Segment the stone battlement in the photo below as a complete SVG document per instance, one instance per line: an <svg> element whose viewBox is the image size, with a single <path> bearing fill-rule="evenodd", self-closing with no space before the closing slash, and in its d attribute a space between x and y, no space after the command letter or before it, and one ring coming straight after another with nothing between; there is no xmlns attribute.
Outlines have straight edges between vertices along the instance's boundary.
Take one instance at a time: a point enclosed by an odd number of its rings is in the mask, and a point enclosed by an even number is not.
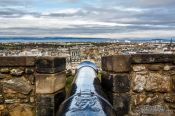
<svg viewBox="0 0 175 116"><path fill-rule="evenodd" d="M0 57L0 116L36 116L34 115L41 116L54 116L55 113L58 108L59 104L64 100L65 94L64 88L65 86L66 79L65 75L66 59L61 57Z"/></svg>
<svg viewBox="0 0 175 116"><path fill-rule="evenodd" d="M175 55L169 54L136 54L134 55L119 55L102 57L102 85L108 96L110 101L114 107L119 116L125 116L123 115L134 116L138 116L142 114L145 116L159 116L161 113L161 116L173 116L175 111ZM0 57L0 116L53 116L58 108L60 103L65 99L65 93L64 89L66 80L65 75L66 59L61 57Z"/></svg>
<svg viewBox="0 0 175 116"><path fill-rule="evenodd" d="M151 116L173 116L175 113L175 55L169 54L136 54L134 55L125 55L107 56L102 58L102 67L103 71L102 78L102 85L107 92L110 99L116 111L119 116L127 115L132 116L138 116L142 115L146 116L151 114Z"/></svg>

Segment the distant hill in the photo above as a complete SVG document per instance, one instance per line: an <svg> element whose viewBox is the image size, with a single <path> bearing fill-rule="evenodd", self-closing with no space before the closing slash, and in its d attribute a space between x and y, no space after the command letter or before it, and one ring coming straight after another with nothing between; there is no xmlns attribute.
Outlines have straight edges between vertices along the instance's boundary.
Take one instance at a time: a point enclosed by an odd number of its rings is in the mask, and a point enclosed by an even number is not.
<svg viewBox="0 0 175 116"><path fill-rule="evenodd" d="M127 42L125 41L132 42L146 42L157 41L168 42L172 40L169 38L155 38L157 39L153 38L125 38L119 39L103 38L89 38L73 37L0 37L0 42ZM173 39L172 41L174 41Z"/></svg>

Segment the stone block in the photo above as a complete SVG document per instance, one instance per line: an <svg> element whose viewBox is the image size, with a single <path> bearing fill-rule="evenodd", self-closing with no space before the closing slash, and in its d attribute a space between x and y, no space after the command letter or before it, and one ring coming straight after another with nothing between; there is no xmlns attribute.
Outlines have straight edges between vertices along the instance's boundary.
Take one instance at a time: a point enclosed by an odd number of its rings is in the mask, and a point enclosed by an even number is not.
<svg viewBox="0 0 175 116"><path fill-rule="evenodd" d="M33 103L35 102L35 97L30 97L29 100L32 104Z"/></svg>
<svg viewBox="0 0 175 116"><path fill-rule="evenodd" d="M118 55L114 56L108 56L102 57L102 68L104 71L117 72L129 72L130 70L130 56L128 55Z"/></svg>
<svg viewBox="0 0 175 116"><path fill-rule="evenodd" d="M28 97L27 99L23 99L15 98L17 96L12 97L15 99L5 99L5 104L9 104L20 103L28 103L29 101Z"/></svg>
<svg viewBox="0 0 175 116"><path fill-rule="evenodd" d="M5 95L8 94L16 94L17 92L16 91L12 89L7 86L8 87L4 86L3 88L3 92Z"/></svg>
<svg viewBox="0 0 175 116"><path fill-rule="evenodd" d="M174 59L175 55L171 54L135 54L131 56L131 62L134 64L138 64L136 63L140 64L144 64L157 63L172 63Z"/></svg>
<svg viewBox="0 0 175 116"><path fill-rule="evenodd" d="M112 98L112 103L117 115L118 116L122 116L127 115L129 111L130 97L128 94L119 94L113 93L111 97L112 97L111 100Z"/></svg>
<svg viewBox="0 0 175 116"><path fill-rule="evenodd" d="M154 64L149 66L148 65L148 69L151 71L158 71L162 69L163 69L163 65L158 64Z"/></svg>
<svg viewBox="0 0 175 116"><path fill-rule="evenodd" d="M61 103L65 98L65 91L63 90L56 93L52 94L40 95L42 94L38 95L37 94L36 104L36 108L37 106L36 110L37 116L55 116L56 112L57 112L58 108Z"/></svg>
<svg viewBox="0 0 175 116"><path fill-rule="evenodd" d="M8 68L1 68L0 71L0 73L4 74L8 74L10 71L10 69Z"/></svg>
<svg viewBox="0 0 175 116"><path fill-rule="evenodd" d="M150 72L146 80L145 89L146 91L153 92L169 92L170 90L170 82L171 84L170 76L168 75L162 75L164 74Z"/></svg>
<svg viewBox="0 0 175 116"><path fill-rule="evenodd" d="M102 77L101 79L103 88L110 91L123 93L124 92L128 92L130 89L130 84L129 75L127 74L111 74L103 72Z"/></svg>
<svg viewBox="0 0 175 116"><path fill-rule="evenodd" d="M175 77L173 77L172 80L172 88L175 93Z"/></svg>
<svg viewBox="0 0 175 116"><path fill-rule="evenodd" d="M174 55L173 64L175 64L175 57Z"/></svg>
<svg viewBox="0 0 175 116"><path fill-rule="evenodd" d="M9 104L20 103L20 99L5 99L4 103L5 101L5 104Z"/></svg>
<svg viewBox="0 0 175 116"><path fill-rule="evenodd" d="M175 104L171 104L170 103L169 108L174 109L175 109ZM174 114L175 114L175 113L174 112Z"/></svg>
<svg viewBox="0 0 175 116"><path fill-rule="evenodd" d="M0 92L0 104L3 104L4 102L4 98L1 94Z"/></svg>
<svg viewBox="0 0 175 116"><path fill-rule="evenodd" d="M168 95L164 97L164 100L169 103L175 103L175 95Z"/></svg>
<svg viewBox="0 0 175 116"><path fill-rule="evenodd" d="M33 107L29 105L25 104L19 104L21 105L15 104L14 105L10 105L9 107L10 111L9 110L10 116L35 116L33 109Z"/></svg>
<svg viewBox="0 0 175 116"><path fill-rule="evenodd" d="M3 85L0 81L0 96L2 94L3 90Z"/></svg>
<svg viewBox="0 0 175 116"><path fill-rule="evenodd" d="M26 77L25 78L30 81L30 82L33 86L35 83L35 75L26 75Z"/></svg>
<svg viewBox="0 0 175 116"><path fill-rule="evenodd" d="M65 72L59 72L61 73L51 74L42 74L36 73L35 75L36 93L46 94L44 93L53 93L58 91L64 88L65 86L66 81Z"/></svg>
<svg viewBox="0 0 175 116"><path fill-rule="evenodd" d="M66 67L66 58L60 57L39 57L36 61L36 71L39 73L46 73L50 74L64 71Z"/></svg>
<svg viewBox="0 0 175 116"><path fill-rule="evenodd" d="M147 75L143 75L138 73L133 73L132 77L133 85L132 83L133 87L133 90L134 92L138 92L139 93L144 91L146 82Z"/></svg>
<svg viewBox="0 0 175 116"><path fill-rule="evenodd" d="M137 106L135 109L134 107L132 111L137 112L138 115L136 116L174 116L173 110L170 110L166 104L159 104L155 105L143 105Z"/></svg>
<svg viewBox="0 0 175 116"><path fill-rule="evenodd" d="M8 56L6 57L0 57L0 66L13 66L11 67L16 66L34 66L35 64L35 57L23 56L18 57L17 55L17 57L11 56L10 57Z"/></svg>
<svg viewBox="0 0 175 116"><path fill-rule="evenodd" d="M8 80L4 80L3 82L3 86L4 88L8 88L20 93L25 94L29 94L29 93L32 89L32 88L29 82L28 83L28 79L27 81L24 77L20 78L13 78Z"/></svg>
<svg viewBox="0 0 175 116"><path fill-rule="evenodd" d="M3 79L11 77L10 75L2 74L0 74L0 79Z"/></svg>
<svg viewBox="0 0 175 116"><path fill-rule="evenodd" d="M0 104L0 111L4 110L5 108L5 106Z"/></svg>
<svg viewBox="0 0 175 116"><path fill-rule="evenodd" d="M25 71L25 73L29 75L34 73L34 69L30 68L26 68Z"/></svg>
<svg viewBox="0 0 175 116"><path fill-rule="evenodd" d="M147 68L143 65L135 65L131 68L133 68L133 71L138 72L147 70L145 69Z"/></svg>
<svg viewBox="0 0 175 116"><path fill-rule="evenodd" d="M167 75L159 73L153 72L148 72L150 73L146 72L148 73L143 74L145 73L142 74L138 73L133 73L132 75L132 79L133 91L139 93L139 92L143 92L145 90L151 92L169 92L171 87L170 84L171 86L171 79L169 75Z"/></svg>
<svg viewBox="0 0 175 116"><path fill-rule="evenodd" d="M12 69L10 72L11 75L14 76L22 76L23 72L24 73L23 69L17 68L16 69Z"/></svg>
<svg viewBox="0 0 175 116"><path fill-rule="evenodd" d="M153 94L149 95L148 93L146 100L145 98L145 104L154 105L155 105L160 103L161 99L160 95Z"/></svg>
<svg viewBox="0 0 175 116"><path fill-rule="evenodd" d="M10 115L8 111L9 110L5 110L1 112L0 110L0 116L9 116Z"/></svg>
<svg viewBox="0 0 175 116"><path fill-rule="evenodd" d="M56 113L55 112L56 108L55 110L54 107L41 106L36 108L37 112L36 110L36 116L55 116Z"/></svg>
<svg viewBox="0 0 175 116"><path fill-rule="evenodd" d="M135 94L137 95L132 95L132 101L131 99L132 104L131 102L132 106L131 108L132 108L139 105L144 104L145 98L146 100L146 95L144 94Z"/></svg>
<svg viewBox="0 0 175 116"><path fill-rule="evenodd" d="M175 69L175 65L165 65L163 69L164 71L168 71L173 70Z"/></svg>
<svg viewBox="0 0 175 116"><path fill-rule="evenodd" d="M24 66L35 66L36 58L37 57L31 56L26 56L26 65Z"/></svg>

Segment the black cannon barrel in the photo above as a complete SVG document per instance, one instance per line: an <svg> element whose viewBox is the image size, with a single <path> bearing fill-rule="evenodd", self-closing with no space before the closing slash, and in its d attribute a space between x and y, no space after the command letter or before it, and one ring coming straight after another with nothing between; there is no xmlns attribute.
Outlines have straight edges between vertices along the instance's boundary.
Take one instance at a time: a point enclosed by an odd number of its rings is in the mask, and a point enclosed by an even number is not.
<svg viewBox="0 0 175 116"><path fill-rule="evenodd" d="M84 61L78 65L75 76L70 93L68 97L61 105L58 112L57 111L57 116L115 116L115 112L112 106L107 100L101 88L99 79L97 78L97 74L98 70L97 66L93 63L89 61Z"/></svg>

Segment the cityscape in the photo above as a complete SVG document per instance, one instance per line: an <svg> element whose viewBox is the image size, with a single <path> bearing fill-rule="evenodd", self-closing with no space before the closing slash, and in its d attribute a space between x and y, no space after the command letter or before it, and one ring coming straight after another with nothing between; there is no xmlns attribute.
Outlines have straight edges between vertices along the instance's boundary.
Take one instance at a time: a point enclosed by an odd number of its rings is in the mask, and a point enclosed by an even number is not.
<svg viewBox="0 0 175 116"><path fill-rule="evenodd" d="M175 54L175 44L172 40L172 39L168 42L157 41L147 42L107 42L103 43L87 42L52 42L38 43L40 42L34 43L0 43L0 56L53 56L66 57L67 64L67 68L65 69L69 69L74 70L75 68L81 61L90 60L95 62L100 69L101 65L101 57L106 56L117 55L124 54L128 55L135 54Z"/></svg>

